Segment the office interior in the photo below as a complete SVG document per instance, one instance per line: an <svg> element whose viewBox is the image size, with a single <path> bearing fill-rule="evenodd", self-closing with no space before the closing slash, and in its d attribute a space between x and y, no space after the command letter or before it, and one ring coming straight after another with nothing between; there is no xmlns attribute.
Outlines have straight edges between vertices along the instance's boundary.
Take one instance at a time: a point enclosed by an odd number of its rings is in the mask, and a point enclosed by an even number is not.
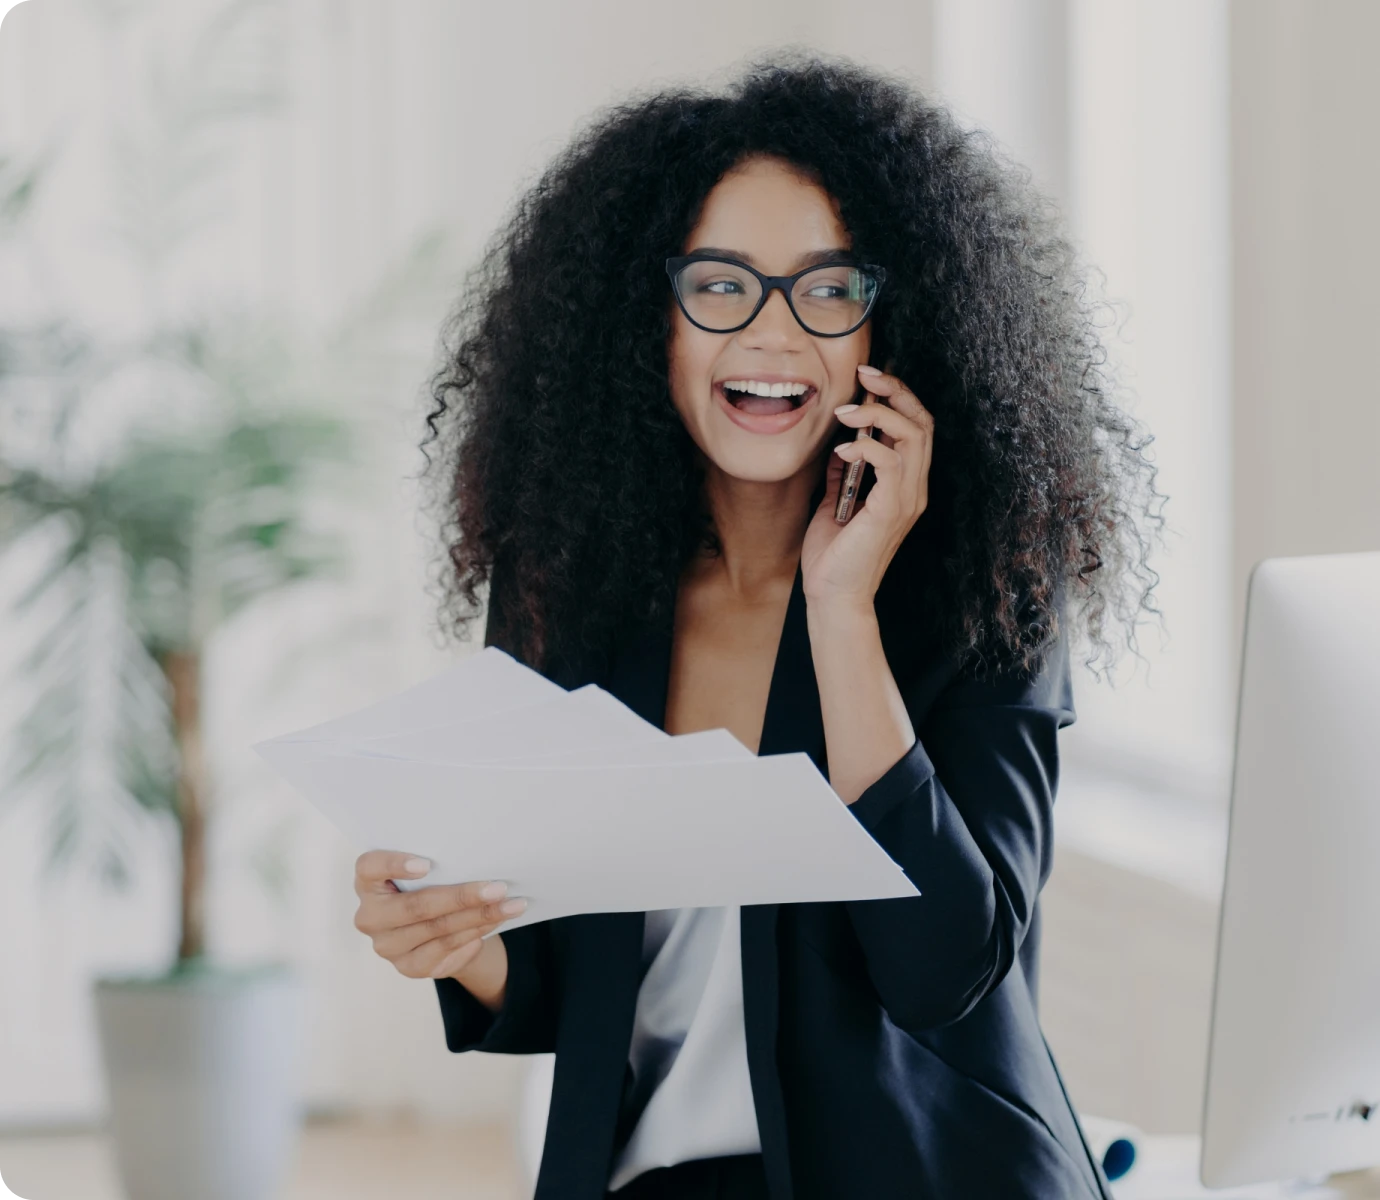
<svg viewBox="0 0 1380 1200"><path fill-rule="evenodd" d="M341 346L322 339L343 327L370 347L337 382L340 412L370 447L362 484L338 504L349 569L265 600L216 635L205 658L204 734L217 803L207 871L209 952L226 965L285 960L298 972L309 1017L303 1050L305 1122L286 1197L346 1199L404 1185L414 1200L514 1200L531 1192L523 1125L532 1065L518 1057L447 1054L433 988L397 975L353 927L352 850L340 834L249 751L251 742L332 717L421 680L473 649L436 631L432 547L416 484L424 381L453 289L521 190L596 109L656 84L721 78L776 46L806 46L904 76L994 138L1060 209L1110 314L1104 335L1130 410L1152 431L1169 541L1155 561L1162 613L1108 679L1076 673L1077 722L1063 733L1054 870L1045 892L1040 1018L1078 1110L1130 1123L1167 1157L1190 1155L1201 1109L1247 575L1262 557L1380 549L1380 400L1368 358L1379 316L1380 242L1370 235L1380 167L1372 125L1380 104L1380 7L1367 0L709 0L696 4L451 0L264 0L28 1L0 26L0 154L45 168L24 222L1 242L0 322L20 326L58 315L111 338L154 329L185 308L273 315L318 366ZM0 1176L29 1200L116 1199L118 1193L90 981L102 974L162 969L174 949L177 877L167 823L94 813L87 831L123 839L127 879L115 888L93 868L51 873L43 853L51 816L39 796L0 810ZM0 623L0 760L30 701L22 671L33 623ZM113 425L161 386L155 378L115 379L100 409ZM213 121L179 122L202 88L240 97ZM189 163L210 174L171 198L130 183L173 177ZM0 556L0 595L18 595L36 560ZM1151 1198L1132 1172L1117 1195Z"/></svg>

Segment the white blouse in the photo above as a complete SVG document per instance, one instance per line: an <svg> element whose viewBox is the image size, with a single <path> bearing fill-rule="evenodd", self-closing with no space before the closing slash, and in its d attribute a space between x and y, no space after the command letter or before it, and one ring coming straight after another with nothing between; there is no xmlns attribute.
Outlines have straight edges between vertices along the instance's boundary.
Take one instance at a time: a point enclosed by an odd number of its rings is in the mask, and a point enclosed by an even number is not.
<svg viewBox="0 0 1380 1200"><path fill-rule="evenodd" d="M637 1002L629 1058L634 1080L625 1102L637 1123L614 1165L608 1188L615 1191L646 1170L706 1157L760 1152L760 1142L748 1068L743 1013L739 907L656 910L646 914L643 951L644 975Z"/></svg>

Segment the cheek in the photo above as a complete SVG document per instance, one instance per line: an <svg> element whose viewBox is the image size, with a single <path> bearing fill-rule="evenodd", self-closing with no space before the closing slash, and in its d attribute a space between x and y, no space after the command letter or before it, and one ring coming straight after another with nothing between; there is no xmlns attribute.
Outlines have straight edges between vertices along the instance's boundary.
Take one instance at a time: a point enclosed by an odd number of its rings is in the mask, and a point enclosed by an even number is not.
<svg viewBox="0 0 1380 1200"><path fill-rule="evenodd" d="M693 405L694 390L692 377L683 358L671 353L668 356L668 382L673 406L682 419L688 423Z"/></svg>
<svg viewBox="0 0 1380 1200"><path fill-rule="evenodd" d="M710 396L709 384L720 348L719 344L694 335L699 332L685 326L683 319L676 324L667 346L668 378L673 405L684 419L702 406Z"/></svg>
<svg viewBox="0 0 1380 1200"><path fill-rule="evenodd" d="M845 395L851 398L860 388L856 367L868 363L871 346L870 332L865 329L846 339L836 339L836 343L824 350L823 355L831 384L831 391L835 397Z"/></svg>

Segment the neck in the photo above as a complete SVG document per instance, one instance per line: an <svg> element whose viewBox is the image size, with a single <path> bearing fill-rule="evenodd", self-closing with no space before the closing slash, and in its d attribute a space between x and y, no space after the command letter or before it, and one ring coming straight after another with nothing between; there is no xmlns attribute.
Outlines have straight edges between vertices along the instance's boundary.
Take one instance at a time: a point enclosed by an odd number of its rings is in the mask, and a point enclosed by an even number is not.
<svg viewBox="0 0 1380 1200"><path fill-rule="evenodd" d="M695 571L715 575L734 592L749 599L795 578L805 531L811 518L810 500L818 475L817 463L785 480L770 482L749 481L729 476L709 463L705 480L705 493L722 551L718 556L696 560Z"/></svg>

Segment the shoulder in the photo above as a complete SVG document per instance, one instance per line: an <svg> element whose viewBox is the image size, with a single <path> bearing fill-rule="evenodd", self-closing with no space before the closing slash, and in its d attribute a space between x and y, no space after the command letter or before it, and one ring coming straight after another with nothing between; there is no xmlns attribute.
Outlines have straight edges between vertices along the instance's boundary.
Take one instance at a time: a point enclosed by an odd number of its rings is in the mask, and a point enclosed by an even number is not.
<svg viewBox="0 0 1380 1200"><path fill-rule="evenodd" d="M1024 667L990 664L960 666L953 662L953 673L938 699L939 706L948 709L983 707L1021 707L1064 711L1070 724L1075 717L1068 638L1062 631L1046 642L1031 664Z"/></svg>
<svg viewBox="0 0 1380 1200"><path fill-rule="evenodd" d="M888 660L913 720L935 710L989 707L1022 707L1061 711L1060 725L1072 723L1075 718L1070 651L1070 629L1063 615L1062 596L1057 604L1060 615L1057 631L1048 637L1028 665L1021 666L1010 661L999 661L944 645L938 633L938 623L926 620L922 610L878 604L878 616Z"/></svg>

